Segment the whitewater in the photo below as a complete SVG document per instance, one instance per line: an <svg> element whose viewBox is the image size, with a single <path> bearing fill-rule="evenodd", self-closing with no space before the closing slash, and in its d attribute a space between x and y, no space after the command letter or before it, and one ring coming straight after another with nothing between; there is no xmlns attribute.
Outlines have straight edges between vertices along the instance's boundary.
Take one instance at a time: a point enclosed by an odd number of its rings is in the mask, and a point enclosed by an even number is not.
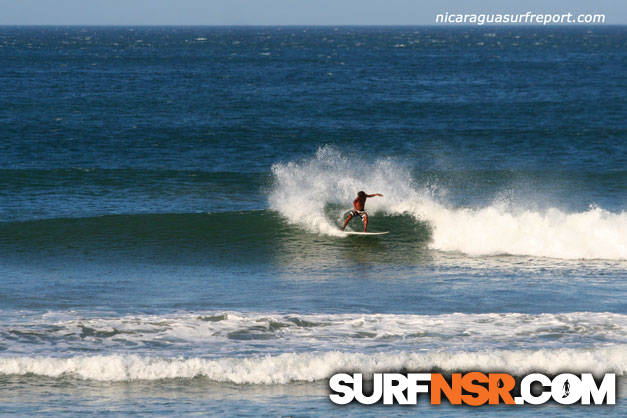
<svg viewBox="0 0 627 418"><path fill-rule="evenodd" d="M426 353L404 352L384 352L372 354L336 352L310 353L287 353L274 356L256 356L248 358L229 358L216 360L200 358L166 358L116 354L112 355L78 356L67 358L33 357L0 357L0 375L35 375L56 378L69 378L100 381L124 381L207 378L213 382L239 384L286 384L292 382L314 382L327 379L338 371L353 371L368 374L393 370L406 370L421 371L438 369L447 372L470 370L477 371L506 371L518 376L539 371L551 374L562 372L588 372L599 376L605 373L615 373L622 377L627 369L627 346L595 349L527 350L504 351L496 350L480 352L434 352Z"/></svg>
<svg viewBox="0 0 627 418"><path fill-rule="evenodd" d="M431 233L430 248L434 250L463 253L471 256L516 255L570 259L627 260L627 211L613 212L594 205L582 212L570 212L554 207L541 210L529 208L537 206L536 202L514 207L502 198L497 198L491 204L481 207L457 207L446 201L447 193L437 183L422 184L412 177L407 161L389 158L378 158L371 161L341 152L330 145L319 148L314 157L295 162L273 164L274 185L269 198L270 206L291 223L299 226L312 233L341 237L338 226L359 189L371 193L382 193L385 197L368 199L366 209L372 214L395 215L408 214L418 222L427 222ZM328 205L342 206L329 214Z"/></svg>
<svg viewBox="0 0 627 418"><path fill-rule="evenodd" d="M555 373L563 371L586 371L598 374L613 372L622 377L627 371L627 316L622 314L583 312L556 314L455 314L432 315L386 314L299 314L263 312L210 311L205 312L165 315L132 315L117 317L90 317L65 312L24 315L23 319L3 323L0 333L8 344L0 358L0 376L41 376L56 378L102 381L124 381L204 378L216 382L238 384L284 384L292 382L314 382L326 379L338 370L352 370L367 373L391 370L501 370L520 375L532 371Z"/></svg>

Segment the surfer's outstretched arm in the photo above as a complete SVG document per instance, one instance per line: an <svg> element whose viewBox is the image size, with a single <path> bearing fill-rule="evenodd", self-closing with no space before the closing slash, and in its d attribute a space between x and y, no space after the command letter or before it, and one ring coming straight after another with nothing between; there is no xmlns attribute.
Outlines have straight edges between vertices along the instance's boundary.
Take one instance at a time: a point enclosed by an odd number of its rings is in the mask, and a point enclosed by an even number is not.
<svg viewBox="0 0 627 418"><path fill-rule="evenodd" d="M377 196L382 197L383 197L383 195L379 193L374 193L376 194L367 195L365 196L369 198Z"/></svg>

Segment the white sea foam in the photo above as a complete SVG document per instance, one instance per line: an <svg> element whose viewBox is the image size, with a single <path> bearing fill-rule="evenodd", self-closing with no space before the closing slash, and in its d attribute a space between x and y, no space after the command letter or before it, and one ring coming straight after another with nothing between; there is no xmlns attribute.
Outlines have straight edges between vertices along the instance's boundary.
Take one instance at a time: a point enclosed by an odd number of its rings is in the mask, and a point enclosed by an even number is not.
<svg viewBox="0 0 627 418"><path fill-rule="evenodd" d="M534 371L556 373L565 371L601 373L614 372L622 376L627 369L627 350L624 346L590 349L524 350L505 350L477 352L436 352L418 353L402 351L370 354L338 352L302 353L287 353L275 356L258 356L243 358L222 358L218 359L142 357L135 355L79 356L64 358L40 357L22 357L0 358L0 375L23 375L32 374L56 378L64 377L102 381L125 381L204 377L213 381L240 384L283 384L296 381L312 382L325 379L339 371L358 371L367 373L405 369L419 371L439 369L446 371L468 371L472 370L495 371L506 371L518 375Z"/></svg>
<svg viewBox="0 0 627 418"><path fill-rule="evenodd" d="M0 324L0 339L4 346L4 355L22 356L35 354L45 356L61 353L90 351L105 354L128 352L148 357L156 351L162 356L177 356L184 352L186 356L215 357L246 355L254 353L276 355L287 352L334 351L338 350L365 353L380 351L431 351L435 350L472 351L507 349L511 347L530 350L570 348L583 348L601 343L612 345L627 344L627 314L584 312L549 314L498 313L468 314L457 313L433 315L393 314L298 314L263 312L210 312L161 315L133 315L120 317L92 318L65 313L60 316L52 313Z"/></svg>
<svg viewBox="0 0 627 418"><path fill-rule="evenodd" d="M381 159L371 163L348 157L330 147L320 148L315 157L305 161L274 164L275 186L270 197L270 205L289 221L315 233L340 236L337 226L341 219L344 209L329 217L325 212L326 204L337 204L349 206L358 190L363 190L369 193L383 193L385 197L368 199L367 209L372 213L408 214L429 224L432 230L431 248L444 251L454 251L474 255L510 254L569 259L598 259L627 260L627 212L614 213L599 207L592 207L586 211L570 213L556 208L543 210L520 208L514 210L497 202L481 208L454 207L439 201L429 190L416 187L408 170L389 159Z"/></svg>
<svg viewBox="0 0 627 418"><path fill-rule="evenodd" d="M627 366L627 314L581 312L553 314L502 313L421 315L399 314L298 314L263 312L211 312L92 318L69 312L14 316L11 321L0 324L0 331L5 350L0 358L0 375L35 375L109 381L121 381L203 377L218 382L264 384L280 384L295 381L316 381L325 379L335 372L352 370L367 372L397 370L498 370L520 374L530 371L588 371L599 373L612 371L624 376Z"/></svg>

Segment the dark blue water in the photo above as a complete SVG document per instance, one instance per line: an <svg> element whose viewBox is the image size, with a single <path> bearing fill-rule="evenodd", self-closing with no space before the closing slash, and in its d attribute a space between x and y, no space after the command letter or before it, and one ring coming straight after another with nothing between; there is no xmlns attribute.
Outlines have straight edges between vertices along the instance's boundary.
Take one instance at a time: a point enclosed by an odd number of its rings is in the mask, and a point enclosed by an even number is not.
<svg viewBox="0 0 627 418"><path fill-rule="evenodd" d="M140 409L154 413L291 414L377 413L377 409L334 408L326 398L325 380L334 369L353 367L371 372L369 358L382 366L399 357L406 368L435 367L448 370L447 355L465 356L469 370L479 366L518 373L530 370L616 372L622 377L626 366L627 154L626 27L503 27L475 28L375 27L0 27L0 376L3 410L16 414L108 411L128 414ZM337 230L358 190L384 195L367 201L371 231L390 231L382 237L345 237ZM585 414L587 409L570 408L549 413ZM536 360L519 360L521 350L529 350ZM361 230L361 222L354 220L348 228ZM450 407L447 414L471 412Z"/></svg>

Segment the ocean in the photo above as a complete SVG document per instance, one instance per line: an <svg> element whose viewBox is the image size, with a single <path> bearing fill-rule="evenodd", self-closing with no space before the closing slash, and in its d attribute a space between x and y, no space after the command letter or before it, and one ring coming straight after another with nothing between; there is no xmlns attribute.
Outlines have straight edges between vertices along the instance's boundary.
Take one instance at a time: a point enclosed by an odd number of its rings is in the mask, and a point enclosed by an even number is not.
<svg viewBox="0 0 627 418"><path fill-rule="evenodd" d="M0 414L16 416L94 414L329 416L480 415L624 415L627 392L627 31L625 26L521 27L0 27ZM401 371L500 371L522 376L531 372L616 373L618 389L616 406L562 406L553 402L539 407L429 405L423 398L416 407L336 406L329 399L328 378L337 371ZM384 195L367 199L370 231L390 231L382 236L345 236L338 229L359 190ZM363 226L357 218L348 227L358 232Z"/></svg>

